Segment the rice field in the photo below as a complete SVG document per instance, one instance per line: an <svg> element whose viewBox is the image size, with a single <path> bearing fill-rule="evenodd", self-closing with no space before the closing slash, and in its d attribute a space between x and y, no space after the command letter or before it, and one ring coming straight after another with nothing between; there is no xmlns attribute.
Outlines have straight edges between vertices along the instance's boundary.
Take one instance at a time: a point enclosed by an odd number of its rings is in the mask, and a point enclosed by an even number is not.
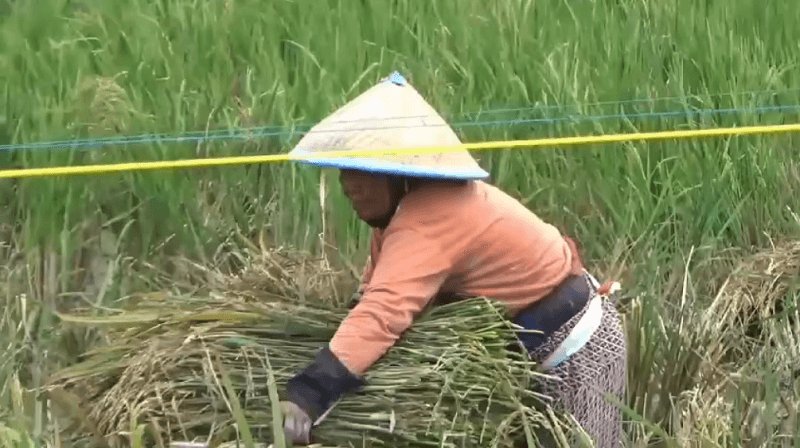
<svg viewBox="0 0 800 448"><path fill-rule="evenodd" d="M288 152L303 126L320 119L392 71L399 70L470 141L756 124L798 123L798 112L636 119L625 114L671 109L730 108L800 104L800 10L793 1L506 0L498 3L474 0L297 0L263 1L119 0L0 0L0 144L149 133L172 133L275 125L289 131L245 142L135 145L81 149L42 149L0 153L0 169ZM796 135L531 150L500 150L475 153L495 183L579 241L593 273L620 280L624 288L621 302L630 349L626 436L628 447L800 446L800 364L800 320L794 283L800 269L799 152ZM358 273L366 255L369 228L358 222L338 188L335 173L291 165L271 165L44 179L0 179L0 348L0 447L54 446L52 409L34 393L55 369L73 364L83 351L103 341L103 332L64 327L55 314L79 305L101 311L119 306L139 293L202 291L211 272L235 272L248 267L259 248L286 245L324 256L333 268ZM521 120L566 111L584 116L617 114L616 119L553 120L543 124ZM334 287L336 296L346 296L353 284ZM608 103L649 98L644 103ZM770 90L783 91L780 95L754 94Z"/></svg>

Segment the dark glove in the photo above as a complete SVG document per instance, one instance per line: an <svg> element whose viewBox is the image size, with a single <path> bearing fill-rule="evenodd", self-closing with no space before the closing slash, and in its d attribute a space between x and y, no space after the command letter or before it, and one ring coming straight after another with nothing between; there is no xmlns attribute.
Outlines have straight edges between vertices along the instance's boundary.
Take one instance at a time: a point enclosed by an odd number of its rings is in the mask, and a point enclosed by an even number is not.
<svg viewBox="0 0 800 448"><path fill-rule="evenodd" d="M286 405L287 412L284 426L288 437L298 443L303 443L314 423L344 394L358 389L365 383L361 377L352 373L337 359L328 346L318 352L313 363L299 374L290 379L287 384L286 395L287 400L294 406Z"/></svg>

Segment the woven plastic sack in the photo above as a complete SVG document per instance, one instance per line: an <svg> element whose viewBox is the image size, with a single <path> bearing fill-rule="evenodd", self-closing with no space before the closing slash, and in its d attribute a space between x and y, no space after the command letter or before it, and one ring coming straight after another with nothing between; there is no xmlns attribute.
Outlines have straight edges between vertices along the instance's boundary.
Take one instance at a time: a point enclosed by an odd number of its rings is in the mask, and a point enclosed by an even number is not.
<svg viewBox="0 0 800 448"><path fill-rule="evenodd" d="M539 391L555 400L551 405L555 411L568 411L595 441L597 448L615 448L621 446L622 422L620 409L605 399L605 393L615 394L617 400L624 400L626 381L626 345L620 319L615 306L608 298L602 298L602 309L603 313L600 326L591 337L586 345L565 361L546 372L557 379L539 379ZM584 309L567 322L531 353L532 358L538 362L542 361L562 343L586 312L589 305L596 296L596 288L590 283L593 294Z"/></svg>

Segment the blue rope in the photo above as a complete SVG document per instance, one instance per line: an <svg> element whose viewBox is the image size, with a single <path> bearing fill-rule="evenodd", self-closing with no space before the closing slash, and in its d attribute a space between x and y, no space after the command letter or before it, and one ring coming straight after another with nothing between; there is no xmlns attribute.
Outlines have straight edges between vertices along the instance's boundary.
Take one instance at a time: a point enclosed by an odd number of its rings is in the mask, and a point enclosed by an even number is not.
<svg viewBox="0 0 800 448"><path fill-rule="evenodd" d="M703 97L699 95L688 95L668 97L648 98L589 103L579 106L586 108L590 107L617 106L636 104L646 104L655 105L655 103L660 103L672 101L677 102L681 105L686 105L688 100L692 100L696 102L703 102L709 99L752 95L767 96L773 101L776 95L782 94L784 95L788 94L793 95L796 99L800 94L800 89L787 89L785 90L768 90L710 94ZM566 108L573 108L577 110L577 105L529 105L504 103L502 104L497 104L492 107L485 110L470 112L464 112L458 115L463 116L511 112L518 112L530 110L540 110L544 111L559 110Z"/></svg>
<svg viewBox="0 0 800 448"><path fill-rule="evenodd" d="M581 115L575 105L532 106L502 109L493 109L457 114L462 117L477 117L484 114L490 116L482 119L463 120L449 124L456 129L474 127L486 128L553 125L560 123L576 124L620 120L639 121L678 118L690 120L713 116L735 115L753 115L800 112L800 104L746 108L729 108L686 110L691 108L685 103L687 96L655 99L640 99L612 102L587 104L579 107L585 109L595 106L646 104L652 108L653 103L676 99L683 101L684 110L677 110L662 112L624 112L607 114ZM119 146L176 143L191 143L195 144L218 141L243 141L281 137L285 144L292 138L303 134L313 127L313 124L301 124L294 126L271 126L239 129L231 128L207 132L198 131L174 134L145 134L130 136L79 139L56 141L0 145L0 151L12 152L17 151L36 151L60 149L85 149L109 146ZM575 111L575 114L557 117L540 116L536 117L519 117L527 112L533 115L540 115L549 111ZM364 130L379 129L400 129L406 127L399 125L360 128ZM511 114L521 115L515 118L490 120L492 115ZM752 93L770 93L774 96L778 92L770 91ZM395 118L390 118L383 121L388 123ZM789 91L800 93L800 89ZM395 117L399 119L413 117ZM724 94L730 96L735 94Z"/></svg>

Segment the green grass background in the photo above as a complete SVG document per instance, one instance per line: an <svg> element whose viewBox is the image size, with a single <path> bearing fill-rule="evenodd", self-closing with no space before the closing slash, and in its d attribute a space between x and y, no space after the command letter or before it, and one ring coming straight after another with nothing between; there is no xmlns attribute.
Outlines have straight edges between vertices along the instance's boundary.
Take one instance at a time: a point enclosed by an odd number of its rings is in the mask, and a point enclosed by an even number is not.
<svg viewBox="0 0 800 448"><path fill-rule="evenodd" d="M313 123L397 69L446 117L508 105L570 105L587 114L602 112L595 103L650 97L682 97L682 107L740 107L753 103L738 92L800 88L800 10L792 0L759 1L539 0L435 0L415 2L408 0L118 0L0 0L0 144L81 137ZM105 307L135 292L156 289L156 278L180 278L176 256L221 269L235 269L245 263L241 250L262 239L319 251L326 244L338 247L345 261L358 266L364 259L370 229L356 220L336 184L335 173L280 163L272 165L50 179L0 180L0 258L4 260L0 338L0 415L8 417L0 429L44 444L49 428L45 404L14 404L15 391L36 387L50 367L70 362L91 337L66 335L57 325L52 311L79 302ZM476 154L495 183L579 241L594 272L623 281L631 357L629 406L678 440L678 397L696 385L695 356L687 347L683 316L697 314L707 306L740 251L769 246L771 240L796 236L800 227L797 217L800 176L796 135L558 149L489 151ZM296 139L277 137L248 143L140 146L0 153L0 168L25 167L287 152ZM623 120L532 126L463 127L460 134L465 141L798 121L796 114L716 120L664 120L638 124ZM778 371L768 358L754 360L754 387L739 389L734 416L771 397L767 373ZM736 446L748 426L733 419L729 429L705 437L709 446ZM664 443L646 425L632 424L627 433L641 445ZM767 420L763 443L779 441L779 420Z"/></svg>

